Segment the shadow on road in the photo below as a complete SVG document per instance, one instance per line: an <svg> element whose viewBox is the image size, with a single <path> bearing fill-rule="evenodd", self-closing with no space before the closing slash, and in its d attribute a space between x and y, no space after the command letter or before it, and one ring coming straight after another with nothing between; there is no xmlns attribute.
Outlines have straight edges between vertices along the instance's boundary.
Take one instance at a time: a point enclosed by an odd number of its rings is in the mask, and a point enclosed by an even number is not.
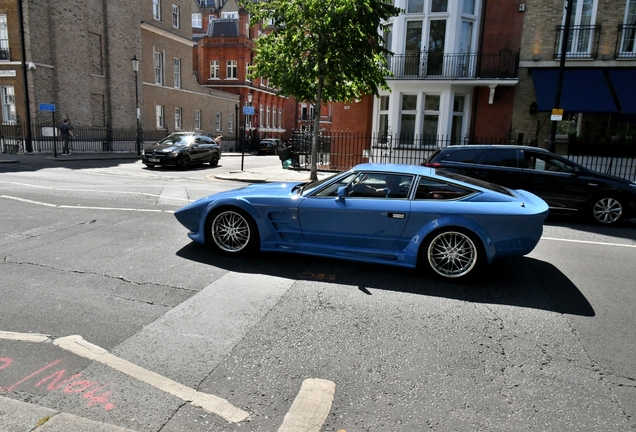
<svg viewBox="0 0 636 432"><path fill-rule="evenodd" d="M452 283L438 280L422 275L413 270L324 258L280 253L260 253L248 258L220 256L194 241L177 252L178 257L240 273L261 274L296 280L317 281L342 285L356 286L363 295L373 295L372 291L376 289L446 298L476 303L506 305L544 310L559 313L591 317L595 315L594 309L577 287L561 272L551 264L527 257L504 259L494 262L481 278L469 284Z"/></svg>

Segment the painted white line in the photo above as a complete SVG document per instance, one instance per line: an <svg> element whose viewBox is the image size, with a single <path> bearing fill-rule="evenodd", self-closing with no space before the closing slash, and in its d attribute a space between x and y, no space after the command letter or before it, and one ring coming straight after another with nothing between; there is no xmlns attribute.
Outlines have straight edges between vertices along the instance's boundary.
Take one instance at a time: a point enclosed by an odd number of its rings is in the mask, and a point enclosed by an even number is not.
<svg viewBox="0 0 636 432"><path fill-rule="evenodd" d="M220 416L228 421L236 423L246 419L250 414L234 406L224 399L216 396L200 392L122 359L97 346L86 341L79 335L56 338L53 343L63 349L90 360L99 362L178 398L195 406L200 407L206 411ZM44 342L51 340L49 336L36 334L5 332L0 331L0 339L34 342Z"/></svg>
<svg viewBox="0 0 636 432"><path fill-rule="evenodd" d="M30 342L40 343L48 341L50 339L48 335L39 334L31 333L19 333L0 331L0 339L21 341Z"/></svg>
<svg viewBox="0 0 636 432"><path fill-rule="evenodd" d="M636 248L636 245L620 244L615 243L599 242L579 240L564 239L547 237L543 237L540 239L545 240L558 241L567 242L587 244L599 245L608 246L624 247L631 248Z"/></svg>
<svg viewBox="0 0 636 432"><path fill-rule="evenodd" d="M127 208L93 207L95 206L81 206L59 205L25 199L17 197L2 195L0 195L0 198L2 198L31 204L44 206L56 208L90 210L117 211L140 212L165 213L174 213L174 210L143 209Z"/></svg>
<svg viewBox="0 0 636 432"><path fill-rule="evenodd" d="M278 430L278 432L319 432L330 411L335 391L335 384L331 381L320 379L306 379L302 384L301 389L293 403L288 413L285 415L283 423Z"/></svg>

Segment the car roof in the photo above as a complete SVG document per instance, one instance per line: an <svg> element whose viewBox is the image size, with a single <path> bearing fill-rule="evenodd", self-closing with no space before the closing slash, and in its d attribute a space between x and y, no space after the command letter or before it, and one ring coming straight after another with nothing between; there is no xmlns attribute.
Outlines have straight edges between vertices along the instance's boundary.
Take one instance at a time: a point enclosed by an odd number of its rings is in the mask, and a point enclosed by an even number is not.
<svg viewBox="0 0 636 432"><path fill-rule="evenodd" d="M366 163L362 164L359 164L351 168L355 171L366 171L389 172L403 174L426 175L432 175L435 173L435 169L416 165L394 164L372 163Z"/></svg>
<svg viewBox="0 0 636 432"><path fill-rule="evenodd" d="M473 150L477 149L488 150L511 149L518 150L529 150L541 152L546 153L551 153L547 150L539 147L535 147L514 145L485 144L462 144L458 145L445 147L440 148L440 150L445 151Z"/></svg>

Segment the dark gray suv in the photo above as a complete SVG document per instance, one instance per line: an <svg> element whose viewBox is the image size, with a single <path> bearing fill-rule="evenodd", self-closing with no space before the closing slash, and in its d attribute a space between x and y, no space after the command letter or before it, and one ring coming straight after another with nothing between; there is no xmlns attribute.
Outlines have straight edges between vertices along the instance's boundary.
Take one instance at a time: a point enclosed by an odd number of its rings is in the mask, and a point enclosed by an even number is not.
<svg viewBox="0 0 636 432"><path fill-rule="evenodd" d="M570 160L540 148L520 146L486 145L461 145L438 149L423 165L430 167L439 168L498 184L511 189L524 189L537 195L547 202L551 210L581 213L598 223L610 225L624 219L636 216L636 183L620 178L596 172L577 164Z"/></svg>

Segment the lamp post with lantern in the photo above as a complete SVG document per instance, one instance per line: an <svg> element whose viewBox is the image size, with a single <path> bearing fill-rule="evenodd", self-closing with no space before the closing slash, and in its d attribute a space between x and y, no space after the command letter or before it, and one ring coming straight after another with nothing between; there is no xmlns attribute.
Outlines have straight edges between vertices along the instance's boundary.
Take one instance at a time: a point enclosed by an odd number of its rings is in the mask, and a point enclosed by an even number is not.
<svg viewBox="0 0 636 432"><path fill-rule="evenodd" d="M135 96L136 118L136 148L138 156L141 155L141 144L140 121L140 114L138 92L138 77L139 65L140 61L135 54L131 60L135 78Z"/></svg>

